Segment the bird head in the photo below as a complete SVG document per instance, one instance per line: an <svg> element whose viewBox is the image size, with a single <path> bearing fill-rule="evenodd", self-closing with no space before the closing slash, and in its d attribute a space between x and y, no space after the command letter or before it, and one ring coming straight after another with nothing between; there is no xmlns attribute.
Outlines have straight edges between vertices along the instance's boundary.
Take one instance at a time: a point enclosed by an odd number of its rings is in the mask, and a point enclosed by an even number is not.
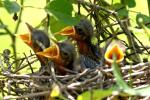
<svg viewBox="0 0 150 100"><path fill-rule="evenodd" d="M33 31L34 30L35 30L32 26L27 23L26 24L31 34L26 33L28 34L22 34L18 36L23 40L23 42L32 48L33 41L32 43L31 36L33 35L31 35Z"/></svg>
<svg viewBox="0 0 150 100"><path fill-rule="evenodd" d="M70 43L66 42L59 42L55 43L55 45L51 46L48 48L44 49L44 51L40 52L38 52L35 54L46 57L51 60L57 64L62 66L66 66L72 63L73 63L73 62L75 58L75 50L74 48Z"/></svg>
<svg viewBox="0 0 150 100"><path fill-rule="evenodd" d="M75 47L69 42L61 42L58 44L60 51L60 55L62 59L62 61L61 59L62 63L66 66L67 65L73 64L74 61L76 57Z"/></svg>
<svg viewBox="0 0 150 100"><path fill-rule="evenodd" d="M22 42L24 42L29 46L35 51L38 52L36 51L41 51L45 48L49 47L50 45L49 37L48 36L44 31L40 30L38 30L34 28L30 25L27 23L26 24L30 32L29 34L22 34L18 36L24 41Z"/></svg>
<svg viewBox="0 0 150 100"><path fill-rule="evenodd" d="M73 26L70 26L66 27L57 33L58 34L59 34L63 35L68 36L76 40L83 41L89 40L87 41L91 40L91 39L93 35L93 28L91 24L88 20L84 19L80 20L80 21L77 25Z"/></svg>

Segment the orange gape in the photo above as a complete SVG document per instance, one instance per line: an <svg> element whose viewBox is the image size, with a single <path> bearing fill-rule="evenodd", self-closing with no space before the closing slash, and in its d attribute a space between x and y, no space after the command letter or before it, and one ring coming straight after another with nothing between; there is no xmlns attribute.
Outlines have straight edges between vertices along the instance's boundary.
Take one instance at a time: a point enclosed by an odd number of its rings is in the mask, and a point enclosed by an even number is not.
<svg viewBox="0 0 150 100"><path fill-rule="evenodd" d="M32 46L31 37L30 39L30 34L22 34L18 36L23 40L24 44L25 43L29 46L31 47Z"/></svg>
<svg viewBox="0 0 150 100"><path fill-rule="evenodd" d="M113 56L115 53L116 59L117 57L116 62L118 63L122 62L124 59L124 53L120 46L116 43L116 44L111 45L113 46L108 47L106 51L104 56L106 61L108 64L112 64L113 62Z"/></svg>
<svg viewBox="0 0 150 100"><path fill-rule="evenodd" d="M55 34L61 34L70 35L72 33L73 36L75 33L74 27L72 26L68 26L66 27L59 32Z"/></svg>

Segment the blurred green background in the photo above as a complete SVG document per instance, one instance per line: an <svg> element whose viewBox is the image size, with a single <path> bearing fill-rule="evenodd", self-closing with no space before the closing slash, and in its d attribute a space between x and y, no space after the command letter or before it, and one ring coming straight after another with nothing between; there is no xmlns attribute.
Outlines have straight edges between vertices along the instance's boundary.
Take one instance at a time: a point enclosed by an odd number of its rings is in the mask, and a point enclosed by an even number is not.
<svg viewBox="0 0 150 100"><path fill-rule="evenodd" d="M24 0L24 7L25 5L23 12L21 21L18 31L17 35L18 34L20 34L29 33L29 32L25 24L25 22L29 23L34 26L38 25L45 16L46 18L46 14L44 9L41 9L45 7L46 3L46 1L44 0ZM3 22L8 28L12 32L16 31L15 30L16 25L17 21L14 21L12 17L13 17L13 14L9 14L6 10L7 9L1 8L0 9L0 13L1 11L0 18ZM0 44L1 42L0 49L1 54L3 50L8 48L8 49L12 50L11 45L11 40L9 36L10 35L0 35ZM17 38L17 55L20 55L21 56L23 52L28 53L30 49L27 45L23 43L23 41ZM4 30L0 30L1 32Z"/></svg>

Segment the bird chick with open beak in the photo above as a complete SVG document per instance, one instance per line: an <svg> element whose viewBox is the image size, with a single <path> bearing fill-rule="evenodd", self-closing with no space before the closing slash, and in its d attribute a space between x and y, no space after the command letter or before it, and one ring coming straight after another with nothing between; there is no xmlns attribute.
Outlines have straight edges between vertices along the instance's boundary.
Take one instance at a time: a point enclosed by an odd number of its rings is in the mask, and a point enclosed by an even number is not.
<svg viewBox="0 0 150 100"><path fill-rule="evenodd" d="M56 42L55 40L55 45L53 45L45 49L43 50L45 51L35 53L37 54L37 55L46 57L54 63L54 67L57 73L63 75L67 74L68 71L70 70L70 71L74 70L74 63L76 56L76 54L74 46L68 42Z"/></svg>
<svg viewBox="0 0 150 100"><path fill-rule="evenodd" d="M124 58L126 47L121 41L117 40L115 40L115 41L109 44L109 46L108 46L104 56L105 59L107 64L111 65L113 62L113 55L117 56L116 57L116 61L118 64L122 62L124 59Z"/></svg>
<svg viewBox="0 0 150 100"><path fill-rule="evenodd" d="M32 26L27 23L26 24L30 32L30 34L22 34L18 36L24 41L22 42L26 43L29 47L33 48L32 49L35 53L38 52L42 51L46 48L50 46L50 41L48 36L44 31L33 28ZM37 57L39 60L41 64L41 65L45 65L47 63L45 58L41 57L42 56L37 55Z"/></svg>
<svg viewBox="0 0 150 100"><path fill-rule="evenodd" d="M91 43L92 39L92 38L94 34L92 25L91 24L88 20L84 19L82 19L77 25L73 26L69 26L63 29L56 34L58 34L70 37L71 38L76 41L78 49L80 56L80 60L81 66L83 69L86 68L93 68L97 67L100 63L101 53L101 51L99 47Z"/></svg>

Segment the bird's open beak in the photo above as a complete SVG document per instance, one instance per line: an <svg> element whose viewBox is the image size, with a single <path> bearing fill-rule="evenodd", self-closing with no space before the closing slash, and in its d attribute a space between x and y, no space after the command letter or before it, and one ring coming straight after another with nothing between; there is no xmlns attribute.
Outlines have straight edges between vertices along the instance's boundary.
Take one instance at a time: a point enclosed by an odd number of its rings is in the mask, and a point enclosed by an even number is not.
<svg viewBox="0 0 150 100"><path fill-rule="evenodd" d="M20 37L23 41L25 43L29 46L31 47L32 46L32 42L31 39L30 34L22 34L17 36Z"/></svg>
<svg viewBox="0 0 150 100"><path fill-rule="evenodd" d="M75 30L73 26L70 26L66 27L60 31L55 34L61 34L62 35L74 37L75 35Z"/></svg>
<svg viewBox="0 0 150 100"><path fill-rule="evenodd" d="M46 57L52 60L58 60L60 55L59 52L59 48L57 44L55 45L54 45L48 48L44 49L44 51L40 52L38 52L35 54Z"/></svg>
<svg viewBox="0 0 150 100"><path fill-rule="evenodd" d="M24 42L29 46L32 47L31 34L20 34L22 35L18 35L23 41ZM29 28L30 33L32 33L34 29L32 26L27 23L26 23L28 30Z"/></svg>
<svg viewBox="0 0 150 100"><path fill-rule="evenodd" d="M116 62L118 63L122 62L124 58L124 54L122 50L119 46L118 44L114 44L111 48L110 46L106 51L105 56L106 63L107 62L110 64L114 63L113 62L113 54L115 54L117 59Z"/></svg>

